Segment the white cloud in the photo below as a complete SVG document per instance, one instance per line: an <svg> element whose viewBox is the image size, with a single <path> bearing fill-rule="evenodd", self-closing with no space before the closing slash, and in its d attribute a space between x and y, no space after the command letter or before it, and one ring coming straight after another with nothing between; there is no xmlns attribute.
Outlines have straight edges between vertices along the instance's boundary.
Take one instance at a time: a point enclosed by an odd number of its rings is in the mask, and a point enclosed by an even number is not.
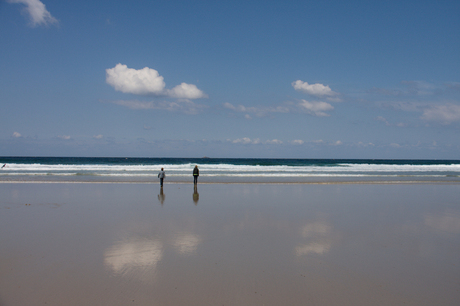
<svg viewBox="0 0 460 306"><path fill-rule="evenodd" d="M20 3L26 5L26 8L23 10L30 16L31 26L34 27L40 25L47 25L59 22L54 18L46 8L46 7L41 1L37 0L7 0L7 2L12 3Z"/></svg>
<svg viewBox="0 0 460 306"><path fill-rule="evenodd" d="M23 136L18 132L14 132L12 136L12 137L17 138L19 138Z"/></svg>
<svg viewBox="0 0 460 306"><path fill-rule="evenodd" d="M302 99L300 103L299 102L299 106L310 114L321 117L324 116L331 116L328 114L324 112L332 110L335 108L330 104L325 102L318 101L314 101L310 102Z"/></svg>
<svg viewBox="0 0 460 306"><path fill-rule="evenodd" d="M460 106L452 104L447 104L445 105L435 105L428 108L424 109L422 114L421 119L428 121L432 121L439 122L445 124L449 124L456 121L460 121Z"/></svg>
<svg viewBox="0 0 460 306"><path fill-rule="evenodd" d="M314 84L309 84L300 80L291 83L295 90L306 93L307 94L318 97L324 97L332 99L334 99L334 102L339 102L341 101L337 97L339 94L331 90L331 89L327 84L326 86L322 84L318 83Z"/></svg>
<svg viewBox="0 0 460 306"><path fill-rule="evenodd" d="M302 140L294 140L293 139L292 144L299 145L305 144L304 143L304 141Z"/></svg>
<svg viewBox="0 0 460 306"><path fill-rule="evenodd" d="M335 109L331 104L323 101L309 101L302 99L300 103L286 102L283 105L271 107L267 107L253 106L249 107L242 105L238 105L236 106L227 102L222 105L226 108L238 112L246 113L245 118L249 119L253 118L248 113L252 113L259 117L263 117L270 113L294 113L303 112L315 116L322 117L331 116L326 112ZM331 90L330 87L322 84L309 84L300 80L297 80L291 84L296 90L304 92L314 96L324 98L331 102L340 102L341 100L338 96L339 94Z"/></svg>
<svg viewBox="0 0 460 306"><path fill-rule="evenodd" d="M200 112L200 110L208 106L197 104L189 100L186 99L172 102L166 101L157 102L153 101L122 100L109 102L114 104L127 107L134 110L145 110L149 109L164 110L175 112L182 112L186 114L196 114Z"/></svg>
<svg viewBox="0 0 460 306"><path fill-rule="evenodd" d="M146 67L142 69L138 70L133 69L119 63L114 68L106 69L106 82L117 90L126 93L131 93L141 95L153 94L160 95L164 93L165 84L164 79L156 70Z"/></svg>
<svg viewBox="0 0 460 306"><path fill-rule="evenodd" d="M196 85L184 83L181 83L181 85L176 85L173 89L169 90L167 90L167 95L171 97L178 98L194 99L203 98L207 98L208 96L202 91L197 88Z"/></svg>
<svg viewBox="0 0 460 306"><path fill-rule="evenodd" d="M182 83L176 86L172 89L165 89L164 77L160 76L157 70L146 67L138 70L130 68L120 63L113 68L106 69L106 82L118 91L139 95L158 95L176 98L195 99L208 97L205 93L192 84Z"/></svg>
<svg viewBox="0 0 460 306"><path fill-rule="evenodd" d="M70 140L71 138L71 136L65 135L60 135L58 136L57 137L64 140Z"/></svg>
<svg viewBox="0 0 460 306"><path fill-rule="evenodd" d="M98 139L102 139L103 137L104 136L100 134L98 135L93 136L93 138Z"/></svg>

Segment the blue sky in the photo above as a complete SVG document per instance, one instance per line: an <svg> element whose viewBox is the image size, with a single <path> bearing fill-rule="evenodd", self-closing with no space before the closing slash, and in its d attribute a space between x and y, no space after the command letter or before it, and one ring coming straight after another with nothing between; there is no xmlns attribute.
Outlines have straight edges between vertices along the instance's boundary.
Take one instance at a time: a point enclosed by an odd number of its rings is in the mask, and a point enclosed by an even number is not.
<svg viewBox="0 0 460 306"><path fill-rule="evenodd" d="M0 0L0 102L2 117L0 124L0 156L72 156L219 157L342 158L460 159L460 1L274 1L116 1Z"/></svg>

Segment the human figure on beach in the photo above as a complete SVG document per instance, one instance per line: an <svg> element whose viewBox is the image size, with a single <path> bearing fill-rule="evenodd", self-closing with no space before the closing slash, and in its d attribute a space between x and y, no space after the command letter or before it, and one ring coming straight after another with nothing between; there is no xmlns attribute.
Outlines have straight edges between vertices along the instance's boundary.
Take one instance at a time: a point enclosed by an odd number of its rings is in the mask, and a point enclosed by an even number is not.
<svg viewBox="0 0 460 306"><path fill-rule="evenodd" d="M7 165L5 164L0 168L2 169Z"/></svg>
<svg viewBox="0 0 460 306"><path fill-rule="evenodd" d="M197 164L193 170L194 183L195 185L197 184L197 180L199 175L199 170Z"/></svg>
<svg viewBox="0 0 460 306"><path fill-rule="evenodd" d="M158 195L158 200L160 201L161 205L163 205L165 198L165 194L163 192L163 187L160 188L160 193Z"/></svg>
<svg viewBox="0 0 460 306"><path fill-rule="evenodd" d="M163 182L165 177L166 177L165 173L164 168L161 168L161 170L158 175L158 178L160 178L160 187L163 187Z"/></svg>
<svg viewBox="0 0 460 306"><path fill-rule="evenodd" d="M197 186L195 183L194 187L193 200L195 204L196 206L199 200L199 194L197 190Z"/></svg>

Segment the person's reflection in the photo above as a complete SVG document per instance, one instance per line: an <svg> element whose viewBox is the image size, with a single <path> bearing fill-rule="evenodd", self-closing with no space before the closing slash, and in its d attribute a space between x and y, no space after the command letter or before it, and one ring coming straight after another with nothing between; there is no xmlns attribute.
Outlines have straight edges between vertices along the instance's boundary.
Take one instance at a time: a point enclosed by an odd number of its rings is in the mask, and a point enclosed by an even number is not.
<svg viewBox="0 0 460 306"><path fill-rule="evenodd" d="M163 187L160 187L160 193L158 195L158 200L160 201L161 205L163 205L165 198L165 194L163 192Z"/></svg>
<svg viewBox="0 0 460 306"><path fill-rule="evenodd" d="M194 185L194 186L193 200L195 204L196 206L199 200L199 194L197 190L197 185Z"/></svg>

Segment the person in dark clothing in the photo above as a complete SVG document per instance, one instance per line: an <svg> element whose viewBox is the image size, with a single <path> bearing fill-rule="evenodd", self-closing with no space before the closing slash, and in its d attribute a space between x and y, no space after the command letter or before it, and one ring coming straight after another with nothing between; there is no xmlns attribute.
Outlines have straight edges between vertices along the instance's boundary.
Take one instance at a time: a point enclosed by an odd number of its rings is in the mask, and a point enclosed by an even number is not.
<svg viewBox="0 0 460 306"><path fill-rule="evenodd" d="M199 170L197 164L193 170L194 183L195 185L197 184L197 180L199 175Z"/></svg>
<svg viewBox="0 0 460 306"><path fill-rule="evenodd" d="M161 168L161 170L158 175L158 178L160 178L160 186L163 187L163 181L166 175L165 174L164 168Z"/></svg>

